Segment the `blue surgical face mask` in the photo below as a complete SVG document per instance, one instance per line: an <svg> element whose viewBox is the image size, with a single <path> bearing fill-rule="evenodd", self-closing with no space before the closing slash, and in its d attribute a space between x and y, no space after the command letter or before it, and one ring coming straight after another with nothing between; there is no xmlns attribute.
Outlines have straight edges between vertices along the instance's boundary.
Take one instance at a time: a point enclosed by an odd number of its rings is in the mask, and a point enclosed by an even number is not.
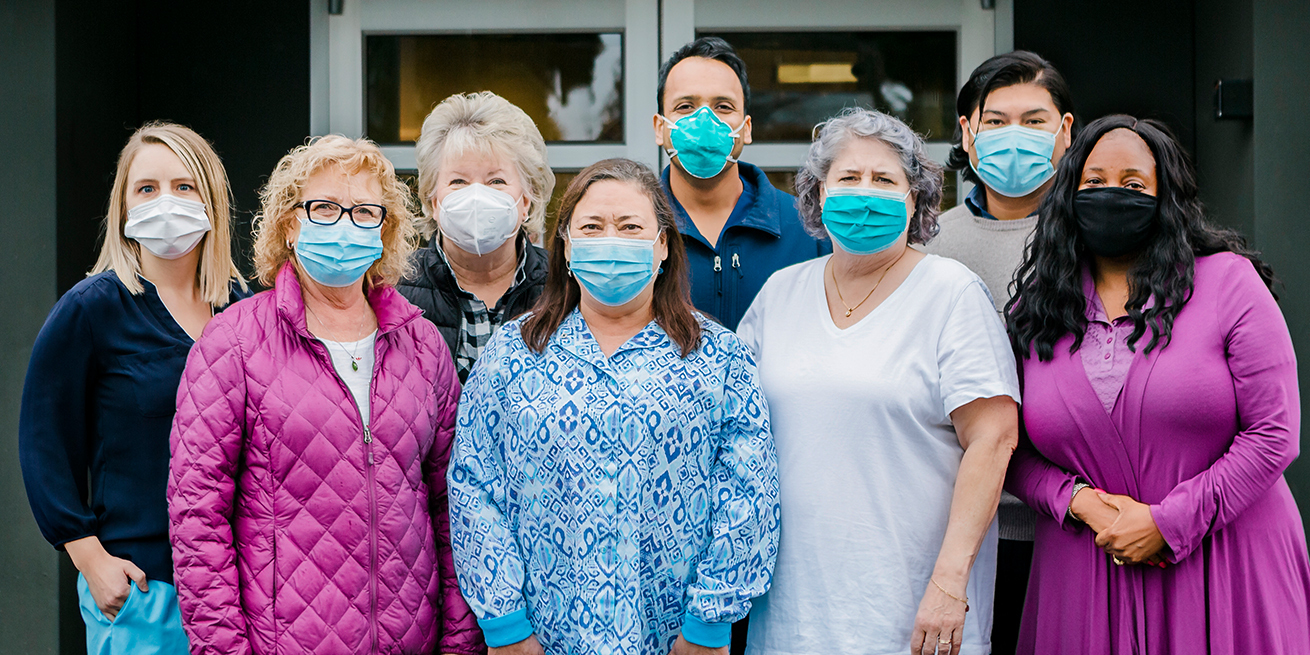
<svg viewBox="0 0 1310 655"><path fill-rule="evenodd" d="M869 188L844 187L828 189L822 212L822 221L829 234L843 251L856 255L869 255L884 251L896 242L901 233L906 230L908 223L907 199L910 192L901 193Z"/></svg>
<svg viewBox="0 0 1310 655"><path fill-rule="evenodd" d="M654 250L655 240L617 237L582 237L570 239L569 269L582 286L599 302L608 306L620 306L634 300L654 279Z"/></svg>
<svg viewBox="0 0 1310 655"><path fill-rule="evenodd" d="M382 256L383 250L381 228L367 229L357 227L350 220L343 218L333 225L322 225L301 219L301 227L295 248L296 257L308 275L322 285L332 287L346 287L356 283L362 278L372 264Z"/></svg>
<svg viewBox="0 0 1310 655"><path fill-rule="evenodd" d="M665 150L671 160L676 156L681 166L688 174L701 179L708 179L717 176L729 164L738 161L730 156L746 120L734 130L709 108L705 106L675 122L662 115L660 116L670 127L670 146Z"/></svg>
<svg viewBox="0 0 1310 655"><path fill-rule="evenodd" d="M1030 194L1053 176L1055 169L1052 161L1056 138L1063 126L1063 121L1055 134L1044 130L1016 125L976 133L970 130L978 163L972 167L985 184L995 192L1007 197L1021 197Z"/></svg>

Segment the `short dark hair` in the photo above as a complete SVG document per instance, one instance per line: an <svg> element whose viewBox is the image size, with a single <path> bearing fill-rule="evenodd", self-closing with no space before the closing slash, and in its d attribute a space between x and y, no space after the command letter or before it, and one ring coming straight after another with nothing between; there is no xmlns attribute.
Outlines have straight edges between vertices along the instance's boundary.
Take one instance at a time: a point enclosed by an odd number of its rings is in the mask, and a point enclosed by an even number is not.
<svg viewBox="0 0 1310 655"><path fill-rule="evenodd" d="M661 65L659 70L657 92L657 113L664 114L663 103L666 80L671 69L680 62L691 57L699 57L719 61L730 67L736 74L741 85L744 98L743 113L748 113L751 93L748 81L746 65L730 44L718 37L701 37L683 46Z"/></svg>
<svg viewBox="0 0 1310 655"><path fill-rule="evenodd" d="M1073 114L1075 118L1070 137L1076 137L1080 126L1070 91L1064 78L1048 61L1033 52L1019 50L995 56L985 61L976 68L958 94L956 106L957 118L954 136L954 144L946 162L947 170L962 171L965 180L976 185L983 184L970 165L969 155L961 146L963 133L958 124L958 117L970 117L974 111L985 104L987 96L994 90L1021 84L1035 83L1048 91L1057 109L1062 115L1066 113Z"/></svg>

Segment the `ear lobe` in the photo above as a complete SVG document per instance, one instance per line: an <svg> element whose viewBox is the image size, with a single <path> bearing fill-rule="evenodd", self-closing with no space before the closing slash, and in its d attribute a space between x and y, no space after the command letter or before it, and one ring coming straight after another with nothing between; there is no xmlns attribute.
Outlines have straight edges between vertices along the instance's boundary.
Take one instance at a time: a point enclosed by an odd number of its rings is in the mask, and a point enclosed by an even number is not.
<svg viewBox="0 0 1310 655"><path fill-rule="evenodd" d="M962 116L957 119L961 130L961 141L960 145L963 151L967 153L971 153L972 143L971 141L972 135L969 128L969 123L967 117Z"/></svg>
<svg viewBox="0 0 1310 655"><path fill-rule="evenodd" d="M751 144L753 140L752 133L753 125L751 117L748 114L745 118L744 125L742 129L742 143L745 145Z"/></svg>
<svg viewBox="0 0 1310 655"><path fill-rule="evenodd" d="M665 145L664 132L664 125L662 117L659 113L653 114L653 128L655 136L655 142L657 146L664 147Z"/></svg>

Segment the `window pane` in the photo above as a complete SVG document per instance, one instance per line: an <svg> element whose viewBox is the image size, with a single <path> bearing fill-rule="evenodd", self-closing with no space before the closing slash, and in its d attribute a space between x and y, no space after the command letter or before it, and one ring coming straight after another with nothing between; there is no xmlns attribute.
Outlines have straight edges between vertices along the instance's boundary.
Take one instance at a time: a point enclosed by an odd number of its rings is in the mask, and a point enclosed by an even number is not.
<svg viewBox="0 0 1310 655"><path fill-rule="evenodd" d="M956 77L956 33L952 31L899 31L895 32L717 33L700 31L697 36L719 36L732 44L747 65L752 95L749 110L753 122L752 133L754 142L810 142L813 126L850 106L871 107L895 115L932 141L951 140L954 129L954 105Z"/></svg>
<svg viewBox="0 0 1310 655"><path fill-rule="evenodd" d="M366 36L367 130L369 138L387 145L416 141L424 119L436 104L454 93L492 90L524 110L534 120L547 142L621 142L623 137L623 73L622 34L615 33L569 34L383 35Z"/></svg>

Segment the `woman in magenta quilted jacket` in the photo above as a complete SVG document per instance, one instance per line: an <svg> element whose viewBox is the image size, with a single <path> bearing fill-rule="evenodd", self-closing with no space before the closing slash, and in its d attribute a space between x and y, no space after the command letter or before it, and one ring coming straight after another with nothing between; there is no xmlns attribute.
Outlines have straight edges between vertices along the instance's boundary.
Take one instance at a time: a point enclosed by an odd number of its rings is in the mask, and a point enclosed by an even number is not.
<svg viewBox="0 0 1310 655"><path fill-rule="evenodd" d="M325 136L292 151L279 162L263 191L254 252L258 277L270 289L234 306L211 322L190 354L178 394L168 495L175 573L183 620L194 654L287 653L479 654L485 650L476 622L458 589L450 551L446 479L459 387L450 353L435 328L391 286L404 274L415 236L408 192L378 148L367 141Z"/></svg>

